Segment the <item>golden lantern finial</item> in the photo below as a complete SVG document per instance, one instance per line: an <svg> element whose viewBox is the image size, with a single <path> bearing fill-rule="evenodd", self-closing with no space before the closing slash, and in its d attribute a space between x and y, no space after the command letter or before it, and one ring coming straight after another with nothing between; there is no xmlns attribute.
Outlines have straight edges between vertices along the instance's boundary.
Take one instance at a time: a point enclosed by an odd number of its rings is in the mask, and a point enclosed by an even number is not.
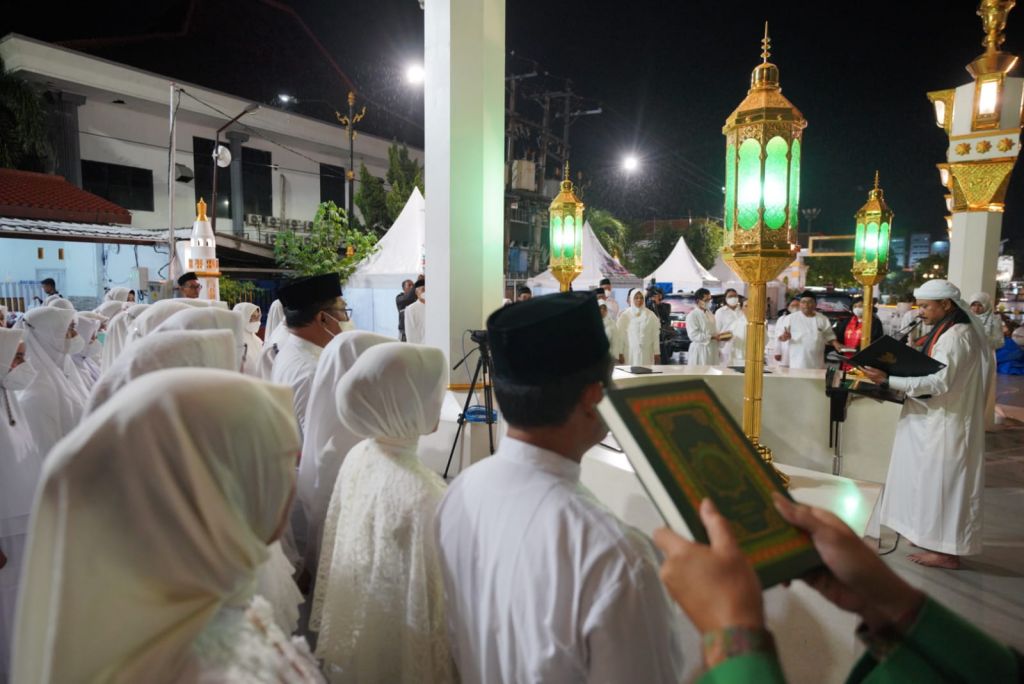
<svg viewBox="0 0 1024 684"><path fill-rule="evenodd" d="M202 196L197 203L197 221L207 221L206 208L207 206Z"/></svg>
<svg viewBox="0 0 1024 684"><path fill-rule="evenodd" d="M981 75L999 73L1009 73L1017 64L1017 56L1003 52L999 49L1005 40L1004 34L1009 12L1016 5L1016 0L981 0L976 14L981 18L985 35L981 43L985 48L985 52L974 60L965 68L976 78Z"/></svg>
<svg viewBox="0 0 1024 684"><path fill-rule="evenodd" d="M764 36L761 42L762 44L762 63L767 63L771 55L770 49L771 47L771 41L768 28L768 20L765 24Z"/></svg>

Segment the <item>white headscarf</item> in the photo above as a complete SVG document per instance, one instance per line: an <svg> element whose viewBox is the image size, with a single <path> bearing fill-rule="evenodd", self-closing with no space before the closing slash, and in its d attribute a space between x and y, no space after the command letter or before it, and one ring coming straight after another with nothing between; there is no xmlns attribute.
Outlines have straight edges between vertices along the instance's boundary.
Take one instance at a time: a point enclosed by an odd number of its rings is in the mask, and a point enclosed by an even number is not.
<svg viewBox="0 0 1024 684"><path fill-rule="evenodd" d="M25 332L26 356L37 371L36 379L29 387L18 392L17 398L24 411L38 451L45 456L56 442L74 428L80 420L87 396L87 391L76 368L68 357L66 333L75 316L74 311L52 307L38 307L26 313L16 326Z"/></svg>
<svg viewBox="0 0 1024 684"><path fill-rule="evenodd" d="M4 387L13 359L22 340L23 332L19 330L0 328L0 539L26 533L34 495L40 476L42 460L32 439L27 421L14 392Z"/></svg>
<svg viewBox="0 0 1024 684"><path fill-rule="evenodd" d="M244 605L250 597L257 567L267 558L267 545L283 521L293 484L294 464L299 445L290 391L231 371L173 369L148 375L132 383L59 444L46 464L30 533L25 575L16 622L12 682L178 681L190 663L193 642L224 604Z"/></svg>
<svg viewBox="0 0 1024 684"><path fill-rule="evenodd" d="M101 364L101 368L105 371L120 354L127 343L128 333L135 320L151 305L145 304L135 304L127 308L121 313L114 316L108 323Z"/></svg>
<svg viewBox="0 0 1024 684"><path fill-rule="evenodd" d="M105 301L93 310L110 320L112 318L117 314L123 311L125 307L124 303L120 301Z"/></svg>
<svg viewBox="0 0 1024 684"><path fill-rule="evenodd" d="M971 296L972 297L968 300L968 304L972 304L976 302L982 305L983 313L991 312L992 308L992 297L986 292L978 292Z"/></svg>
<svg viewBox="0 0 1024 684"><path fill-rule="evenodd" d="M110 301L127 302L130 290L129 288L121 287L114 287L104 294L104 301Z"/></svg>
<svg viewBox="0 0 1024 684"><path fill-rule="evenodd" d="M103 374L93 389L86 406L85 415L90 415L111 398L115 393L134 379L163 369L185 367L227 370L237 370L234 333L227 330L158 331L127 347L124 351Z"/></svg>
<svg viewBox="0 0 1024 684"><path fill-rule="evenodd" d="M263 348L263 341L259 338L258 333L260 322L259 314L261 314L260 306L246 302L240 302L235 305L232 310L239 313L242 317L245 328L244 338L246 345L246 362L242 371L255 377L260 377L259 366L259 361ZM254 323L249 321L255 312L258 316Z"/></svg>
<svg viewBox="0 0 1024 684"><path fill-rule="evenodd" d="M340 333L323 349L310 390L297 486L297 496L305 514L310 531L309 538L310 560L315 560L320 541L318 532L321 528L340 467L349 450L364 438L354 434L339 422L335 395L339 382L363 352L375 345L397 341L391 338L364 331Z"/></svg>
<svg viewBox="0 0 1024 684"><path fill-rule="evenodd" d="M230 330L233 334L235 339L236 355L235 370L240 370L242 366L243 355L247 357L246 350L244 322L241 315L236 312L214 307L206 306L201 308L191 307L174 313L151 332L164 332L174 330Z"/></svg>
<svg viewBox="0 0 1024 684"><path fill-rule="evenodd" d="M149 334L171 316L180 311L190 309L188 305L172 298L155 302L134 320L128 331L125 341L125 346Z"/></svg>
<svg viewBox="0 0 1024 684"><path fill-rule="evenodd" d="M627 311L629 311L635 316L639 316L647 307L642 303L638 308L634 302L634 298L637 293L643 294L642 290L638 288L629 289L628 300L627 299L628 305Z"/></svg>
<svg viewBox="0 0 1024 684"><path fill-rule="evenodd" d="M284 323L284 315L283 306L279 299L275 299L268 310L264 336L264 340L268 340L280 324Z"/></svg>
<svg viewBox="0 0 1024 684"><path fill-rule="evenodd" d="M61 297L60 295L55 294L48 296L44 303L47 307L48 306L66 309L74 311L75 309L74 305L68 300Z"/></svg>
<svg viewBox="0 0 1024 684"><path fill-rule="evenodd" d="M99 332L107 321L105 317L98 313L94 312L81 312L76 315L76 328L81 331L83 329L79 322L84 319L92 320L96 322L95 327L92 331L90 337L86 339L87 346L85 354L90 359L96 364L96 368L98 373L102 354L102 344L97 337Z"/></svg>
<svg viewBox="0 0 1024 684"><path fill-rule="evenodd" d="M94 358L97 353L102 354L102 348L97 345L94 338L102 323L100 316L91 312L84 312L75 314L75 324L77 333L83 339L84 345L81 351L72 355L72 361L78 370L86 389L90 389L95 383L100 373L99 365Z"/></svg>

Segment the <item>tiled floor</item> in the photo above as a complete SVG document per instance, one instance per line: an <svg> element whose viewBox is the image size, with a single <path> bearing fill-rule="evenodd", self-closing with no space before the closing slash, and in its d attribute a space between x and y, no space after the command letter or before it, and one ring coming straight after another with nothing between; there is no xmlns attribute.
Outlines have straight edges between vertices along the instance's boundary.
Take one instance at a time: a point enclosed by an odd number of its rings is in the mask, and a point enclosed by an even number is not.
<svg viewBox="0 0 1024 684"><path fill-rule="evenodd" d="M895 552L885 557L886 562L906 579L998 639L1020 650L1024 650L1024 376L997 376L997 400L1008 420L996 431L986 435L986 486L984 500L985 547L981 555L967 558L961 570L953 571L921 567L905 559L913 549L903 539ZM890 549L896 536L888 531L883 535L882 546Z"/></svg>

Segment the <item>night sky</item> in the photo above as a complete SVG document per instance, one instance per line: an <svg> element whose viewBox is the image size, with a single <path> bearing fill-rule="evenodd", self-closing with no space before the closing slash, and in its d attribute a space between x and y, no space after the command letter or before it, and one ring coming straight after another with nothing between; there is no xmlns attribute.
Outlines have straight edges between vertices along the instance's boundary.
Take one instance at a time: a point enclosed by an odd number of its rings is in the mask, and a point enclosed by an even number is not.
<svg viewBox="0 0 1024 684"><path fill-rule="evenodd" d="M638 0L628 3L603 1L507 0L508 72L527 72L535 61L553 77L573 79L574 89L605 113L580 119L572 128L573 164L589 181L586 200L638 219L721 214L724 152L721 124L746 94L751 70L758 63L764 20L770 21L773 62L779 66L783 92L810 121L804 137L801 206L821 208L814 232L848 233L877 168L895 217L896 234L921 231L945 236L943 190L934 164L944 161L945 133L935 125L926 92L969 82L964 66L982 51L977 2L748 2ZM0 33L14 31L49 41L73 41L68 46L263 102L270 102L278 92L323 99L340 108L349 78L372 101L365 125L376 133L422 145L422 97L400 83L406 63L423 57L422 14L415 0L373 0L360 3L319 0L183 0L120 1L70 4L62 13L43 3L20 7L20 15L0 20ZM1024 181L1012 182L1002 235L1024 241ZM1024 8L1011 12L1004 50L1024 55ZM642 173L627 179L620 169L621 158L630 151L641 157ZM303 20L337 64L343 75L317 50L287 7ZM311 102L302 109L312 115L326 114L326 108Z"/></svg>

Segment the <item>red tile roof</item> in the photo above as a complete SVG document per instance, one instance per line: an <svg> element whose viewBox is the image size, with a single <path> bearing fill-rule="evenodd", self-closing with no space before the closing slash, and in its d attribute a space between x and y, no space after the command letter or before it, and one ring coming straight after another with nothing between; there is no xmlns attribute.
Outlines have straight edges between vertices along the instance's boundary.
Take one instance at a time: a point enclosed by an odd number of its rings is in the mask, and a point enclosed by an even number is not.
<svg viewBox="0 0 1024 684"><path fill-rule="evenodd" d="M0 216L18 218L105 224L131 224L131 215L129 211L105 199L76 187L61 176L9 169L0 169Z"/></svg>

